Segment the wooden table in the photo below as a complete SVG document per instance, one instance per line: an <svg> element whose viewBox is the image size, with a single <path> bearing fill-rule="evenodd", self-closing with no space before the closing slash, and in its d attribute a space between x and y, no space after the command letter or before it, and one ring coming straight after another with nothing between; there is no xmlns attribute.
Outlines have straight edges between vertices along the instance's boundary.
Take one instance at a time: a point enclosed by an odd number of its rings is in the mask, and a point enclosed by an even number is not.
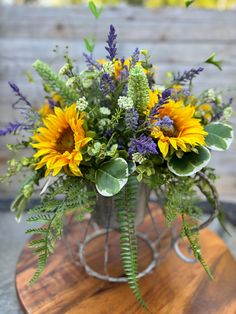
<svg viewBox="0 0 236 314"><path fill-rule="evenodd" d="M215 276L215 281L209 279L199 264L186 264L177 257L173 250L169 252L164 261L150 274L140 280L142 293L145 300L153 314L236 314L236 262L222 240L207 228L201 232L202 251ZM61 240L54 255L50 257L47 267L40 280L30 288L27 284L35 269L36 259L25 245L16 267L16 287L19 299L25 312L32 314L66 314L132 314L144 313L135 300L127 284L114 284L101 281L87 275L82 268L73 263L64 244ZM87 258L98 270L102 268L103 254L102 248L104 244L103 239L98 239L88 247ZM72 224L67 235L67 240L74 249L83 228L77 224ZM119 258L119 250L111 250L109 267L115 275L122 275ZM147 265L150 253L142 241L139 245L140 253L139 263L141 269ZM146 219L145 223L139 228L143 229L150 229L150 220ZM116 241L118 236L112 235L112 241ZM168 243L168 237L164 240Z"/></svg>

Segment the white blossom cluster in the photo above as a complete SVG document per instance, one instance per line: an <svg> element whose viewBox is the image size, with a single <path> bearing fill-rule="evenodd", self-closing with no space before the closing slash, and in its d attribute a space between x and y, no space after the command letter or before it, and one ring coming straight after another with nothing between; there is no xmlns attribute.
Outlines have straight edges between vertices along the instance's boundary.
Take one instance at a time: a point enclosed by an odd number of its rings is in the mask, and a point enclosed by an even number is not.
<svg viewBox="0 0 236 314"><path fill-rule="evenodd" d="M83 111L87 108L88 104L88 103L85 97L81 97L76 103L76 106L79 111Z"/></svg>
<svg viewBox="0 0 236 314"><path fill-rule="evenodd" d="M104 63L102 69L104 73L109 73L107 74L112 75L114 72L114 66L113 62L109 61L109 62Z"/></svg>
<svg viewBox="0 0 236 314"><path fill-rule="evenodd" d="M111 114L111 110L109 108L105 107L101 107L100 109L100 113L104 115L110 115Z"/></svg>
<svg viewBox="0 0 236 314"><path fill-rule="evenodd" d="M125 96L120 96L118 100L118 106L122 109L129 110L133 108L134 106L133 100L129 97Z"/></svg>

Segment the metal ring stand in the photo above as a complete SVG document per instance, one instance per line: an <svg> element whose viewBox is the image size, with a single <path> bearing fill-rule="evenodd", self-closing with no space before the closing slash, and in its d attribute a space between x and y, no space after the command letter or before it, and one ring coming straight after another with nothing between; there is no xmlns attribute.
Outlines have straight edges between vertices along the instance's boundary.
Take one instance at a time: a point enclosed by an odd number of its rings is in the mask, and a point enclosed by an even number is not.
<svg viewBox="0 0 236 314"><path fill-rule="evenodd" d="M112 229L107 230L105 229L101 229L94 232L90 235L86 237L85 241L83 243L79 243L79 255L81 264L85 269L88 275L98 278L98 279L110 282L127 282L127 277L113 277L108 275L104 275L93 270L87 263L85 255L85 249L88 244L93 240L101 236L113 231ZM152 258L149 264L143 271L138 274L137 278L141 278L148 274L155 268L157 264L157 260L159 255L156 249L155 243L148 239L147 235L142 233L138 232L137 237L141 239L147 244L150 249L152 253ZM106 267L106 265L103 266Z"/></svg>
<svg viewBox="0 0 236 314"><path fill-rule="evenodd" d="M93 224L94 230L91 234L87 234L91 219L90 220L87 229L85 233L84 240L78 244L79 251L77 257L79 257L80 265L82 265L88 275L92 276L105 281L117 283L120 282L127 282L127 277L124 276L120 277L114 277L109 275L107 271L108 258L109 254L109 247L108 240L109 234L114 230L109 227L109 220L108 222L108 226L105 230L104 228L100 229L95 222ZM142 271L138 273L137 278L141 278L150 273L157 265L161 257L157 247L165 233L164 231L160 233L158 229L157 222L153 217L152 212L147 203L147 209L152 221L152 224L156 234L156 240L150 240L146 234L139 232L136 233L137 237L145 242L145 243L149 248L152 254L151 260L147 267ZM99 237L105 235L106 237L106 241L104 249L104 274L96 271L87 263L85 253L86 247L90 242ZM212 213L208 219L197 227L192 228L191 232L192 234L201 230L209 225L218 214L220 209L220 206L218 194L215 188L205 174L200 172L195 175L198 176L206 182L211 190L214 197L214 207ZM181 250L179 244L181 238L179 234L174 234L172 229L171 245L178 257L183 261L187 263L194 263L197 261L194 257L192 258L185 255ZM188 247L189 253L191 253L191 249Z"/></svg>

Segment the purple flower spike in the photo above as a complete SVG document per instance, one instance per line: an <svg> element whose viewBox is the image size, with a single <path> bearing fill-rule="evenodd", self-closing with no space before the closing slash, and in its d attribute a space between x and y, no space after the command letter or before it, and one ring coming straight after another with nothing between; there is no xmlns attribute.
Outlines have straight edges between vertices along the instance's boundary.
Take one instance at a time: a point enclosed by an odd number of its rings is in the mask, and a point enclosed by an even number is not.
<svg viewBox="0 0 236 314"><path fill-rule="evenodd" d="M126 112L125 119L127 129L129 129L133 131L137 130L139 117L138 113L133 107L130 111Z"/></svg>
<svg viewBox="0 0 236 314"><path fill-rule="evenodd" d="M139 60L139 58L140 52L138 48L136 48L133 53L131 57L131 62L132 66L135 66L136 64Z"/></svg>
<svg viewBox="0 0 236 314"><path fill-rule="evenodd" d="M85 61L87 65L89 70L92 71L94 70L95 67L97 70L101 70L102 66L95 60L93 59L92 55L89 55L85 53L83 53L84 58L85 56Z"/></svg>
<svg viewBox="0 0 236 314"><path fill-rule="evenodd" d="M0 136L5 136L5 135L14 133L19 130L22 129L28 129L29 127L29 126L22 124L18 122L14 123L9 123L5 128L1 129L0 130Z"/></svg>
<svg viewBox="0 0 236 314"><path fill-rule="evenodd" d="M171 89L169 88L167 89L162 92L162 96L163 100L164 100L168 99L171 95Z"/></svg>
<svg viewBox="0 0 236 314"><path fill-rule="evenodd" d="M131 142L130 147L128 151L130 156L134 153L138 152L139 153L143 155L152 154L158 154L157 147L156 149L156 144L152 139L152 138L142 134L139 139L133 138L132 137Z"/></svg>
<svg viewBox="0 0 236 314"><path fill-rule="evenodd" d="M106 96L109 92L113 93L115 89L115 87L112 80L111 76L107 73L105 73L102 75L100 89L103 95Z"/></svg>
<svg viewBox="0 0 236 314"><path fill-rule="evenodd" d="M176 83L184 85L185 84L190 81L192 81L193 78L198 75L205 69L201 67L200 67L196 69L191 69L188 71L184 71L184 73L182 75L178 72L176 76L174 76L174 78L173 82Z"/></svg>
<svg viewBox="0 0 236 314"><path fill-rule="evenodd" d="M18 98L18 100L12 105L13 107L14 108L16 104L17 104L21 101L23 101L28 107L32 107L31 103L27 100L27 98L23 95L22 94L20 91L19 87L13 82L11 82L9 81L8 83L12 90Z"/></svg>
<svg viewBox="0 0 236 314"><path fill-rule="evenodd" d="M116 41L117 35L115 29L113 25L110 25L110 30L108 36L108 38L106 42L109 45L106 47L105 48L109 54L108 56L107 54L107 59L111 61L115 58L117 54L117 50L116 46L117 42Z"/></svg>

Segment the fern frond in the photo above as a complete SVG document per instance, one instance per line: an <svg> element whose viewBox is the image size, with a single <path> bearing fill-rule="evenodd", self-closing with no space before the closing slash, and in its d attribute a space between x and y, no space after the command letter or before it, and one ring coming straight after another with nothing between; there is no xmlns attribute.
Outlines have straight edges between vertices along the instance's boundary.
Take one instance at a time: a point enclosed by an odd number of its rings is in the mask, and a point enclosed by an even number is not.
<svg viewBox="0 0 236 314"><path fill-rule="evenodd" d="M26 233L38 236L32 240L29 245L33 250L33 251L38 257L38 264L36 272L30 281L30 285L37 281L45 268L49 255L54 252L57 240L60 239L63 231L63 219L66 214L72 211L77 214L79 219L82 220L85 213L92 211L96 200L96 195L94 191L90 191L82 179L72 177L65 179L61 178L53 183L48 189L47 193L44 196L41 204L35 207L29 211L30 216L27 221L31 223L43 223L44 225L39 227L35 227L27 230ZM60 197L60 200L55 198Z"/></svg>
<svg viewBox="0 0 236 314"><path fill-rule="evenodd" d="M148 310L146 305L142 297L137 276L138 276L138 252L135 225L135 208L136 200L138 189L138 182L135 176L130 176L128 181L125 187L121 191L115 198L116 206L119 209L118 216L120 224L120 241L121 257L124 271L127 277L129 285L134 295L141 305L147 310Z"/></svg>
<svg viewBox="0 0 236 314"><path fill-rule="evenodd" d="M182 215L183 226L182 233L182 234L186 236L189 242L190 246L195 258L199 261L208 275L211 279L214 279L214 277L210 269L202 255L199 240L199 234L197 233L192 233L191 231L192 227L185 219L184 215Z"/></svg>
<svg viewBox="0 0 236 314"><path fill-rule="evenodd" d="M34 253L38 255L38 260L37 269L29 283L32 284L37 281L44 270L49 256L53 251L54 253L55 246L57 239L61 237L63 228L63 213L59 208L50 218L47 225L43 227L35 228L27 230L26 233L34 234L39 236L42 238L35 239L31 241L29 245L33 250ZM41 222L42 218L39 214L36 220L36 216L34 221Z"/></svg>

